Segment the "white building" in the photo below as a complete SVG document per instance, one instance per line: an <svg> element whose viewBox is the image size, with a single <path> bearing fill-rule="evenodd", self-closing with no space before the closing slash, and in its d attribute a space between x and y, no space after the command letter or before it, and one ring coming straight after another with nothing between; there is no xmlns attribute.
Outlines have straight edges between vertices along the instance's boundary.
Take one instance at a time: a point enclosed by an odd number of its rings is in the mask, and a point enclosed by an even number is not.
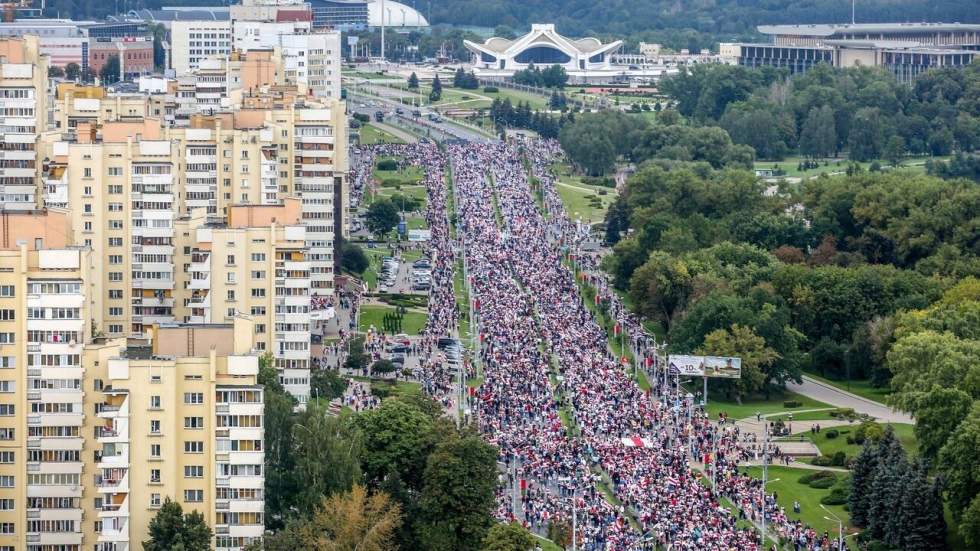
<svg viewBox="0 0 980 551"><path fill-rule="evenodd" d="M193 20L195 21L173 21L171 29L172 45L171 68L176 71L177 76L185 75L197 68L202 60L210 56L221 55L228 55L231 51L232 44L231 21L221 21Z"/></svg>
<svg viewBox="0 0 980 551"><path fill-rule="evenodd" d="M558 34L553 24L533 24L530 32L522 37L512 40L494 37L481 44L464 40L464 46L473 53L473 66L479 76L512 76L514 72L526 69L532 65L543 67L561 65L573 80L580 79L584 80L615 71L610 58L622 45L622 40L604 44L594 37L571 39Z"/></svg>
<svg viewBox="0 0 980 551"><path fill-rule="evenodd" d="M244 52L257 49L279 49L282 57L285 80L310 89L315 97L340 99L341 85L341 54L340 33L335 31L310 32L310 21L278 22L246 21L236 20L233 25L233 45L236 50Z"/></svg>

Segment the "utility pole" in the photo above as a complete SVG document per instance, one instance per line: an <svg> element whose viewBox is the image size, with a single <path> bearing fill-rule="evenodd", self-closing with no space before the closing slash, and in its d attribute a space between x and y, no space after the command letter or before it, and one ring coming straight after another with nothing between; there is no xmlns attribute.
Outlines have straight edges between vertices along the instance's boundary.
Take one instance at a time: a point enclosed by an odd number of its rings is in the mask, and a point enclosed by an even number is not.
<svg viewBox="0 0 980 551"><path fill-rule="evenodd" d="M769 437L768 422L764 420L763 464L763 470L761 510L762 514L761 524L762 530L762 538L761 543L763 548L765 546L766 530L766 488L767 478L768 456L768 449Z"/></svg>
<svg viewBox="0 0 980 551"><path fill-rule="evenodd" d="M380 44L381 50L381 54L380 59L383 66L385 59L385 22L384 15L385 13L384 0L381 0L381 40Z"/></svg>
<svg viewBox="0 0 980 551"><path fill-rule="evenodd" d="M856 0L852 0L851 2L852 6L852 13L851 24L854 25L855 23L855 8Z"/></svg>

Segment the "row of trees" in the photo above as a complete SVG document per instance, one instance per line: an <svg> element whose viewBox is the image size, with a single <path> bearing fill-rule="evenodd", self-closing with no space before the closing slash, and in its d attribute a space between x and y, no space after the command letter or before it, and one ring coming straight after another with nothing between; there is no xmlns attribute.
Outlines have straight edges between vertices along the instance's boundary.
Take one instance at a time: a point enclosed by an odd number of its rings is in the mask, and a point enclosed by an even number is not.
<svg viewBox="0 0 980 551"><path fill-rule="evenodd" d="M111 54L99 72L98 75L88 67L83 68L78 64L73 62L69 63L64 67L52 66L48 68L48 76L56 78L65 78L69 80L90 83L98 76L104 84L111 84L120 81L120 63L118 55Z"/></svg>
<svg viewBox="0 0 980 551"><path fill-rule="evenodd" d="M574 115L564 113L557 117L537 110L532 110L528 102L519 102L515 107L508 98L502 100L495 98L491 105L489 114L498 132L502 132L504 128L520 128L532 130L545 138L554 138L558 137L560 129L569 122L574 121Z"/></svg>
<svg viewBox="0 0 980 551"><path fill-rule="evenodd" d="M576 118L573 124L563 126L559 138L568 157L581 171L591 176L601 176L613 170L618 159L623 159L637 163L653 159L663 159L675 161L704 161L716 169L729 166L751 168L754 161L754 154L751 147L734 143L725 130L710 126L696 126L685 124L675 111L664 111L659 114L656 122L650 123L645 117L614 111L584 114Z"/></svg>
<svg viewBox="0 0 980 551"><path fill-rule="evenodd" d="M852 468L851 490L847 502L851 524L866 529L861 539L879 542L889 549L900 549L904 551L932 551L946 549L946 536L947 528L943 513L943 503L940 479L930 477L925 463L920 458L910 459L889 425L877 443L870 438L866 441Z"/></svg>
<svg viewBox="0 0 980 551"><path fill-rule="evenodd" d="M567 84L568 76L563 67L559 65L552 65L543 70L537 67L533 63L526 69L515 72L512 78L515 83L530 86L545 88L562 88Z"/></svg>
<svg viewBox="0 0 980 551"><path fill-rule="evenodd" d="M947 155L954 151L972 151L980 146L980 62L963 69L937 69L920 76L911 89L896 81L892 74L880 69L866 68L835 69L827 65L820 65L804 74L790 77L784 69L765 68L757 69L724 65L699 65L663 81L660 88L677 102L677 108L684 115L702 124L717 124L726 129L735 142L752 146L759 158L777 160L795 151L810 157L829 157L845 151L852 160L885 159L897 165L906 154Z"/></svg>
<svg viewBox="0 0 980 551"><path fill-rule="evenodd" d="M494 490L496 482L496 450L485 442L470 428L457 429L436 402L417 393L386 398L380 408L355 415L326 416L325 401L311 400L305 411L294 412L295 400L284 391L270 362L263 360L259 376L265 388L266 516L267 528L275 532L263 539L266 550L327 548L391 550L396 549L440 550L445 549L482 550L493 526Z"/></svg>

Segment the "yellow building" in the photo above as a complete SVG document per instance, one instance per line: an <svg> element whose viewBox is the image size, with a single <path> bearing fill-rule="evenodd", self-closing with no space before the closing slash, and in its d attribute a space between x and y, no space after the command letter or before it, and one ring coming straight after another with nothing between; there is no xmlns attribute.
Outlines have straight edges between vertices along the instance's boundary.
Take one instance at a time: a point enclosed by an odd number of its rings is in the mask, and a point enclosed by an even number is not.
<svg viewBox="0 0 980 551"><path fill-rule="evenodd" d="M248 315L254 322L253 345L257 351L272 353L283 386L303 404L308 400L310 360L310 290L311 264L307 258L306 227L300 224L301 207L299 199L287 198L281 206L231 206L226 220L205 217L202 209L177 221L178 249L176 264L187 269L179 269L175 312L178 318L190 323L214 323L233 319L240 315Z"/></svg>
<svg viewBox="0 0 980 551"><path fill-rule="evenodd" d="M40 54L39 38L35 36L27 36L20 38L0 38L0 210L31 210L39 207L39 160L36 154L36 142L39 134L46 130L47 112L48 56Z"/></svg>
<svg viewBox="0 0 980 551"><path fill-rule="evenodd" d="M166 498L180 502L185 511L199 510L216 534L215 548L219 550L239 549L262 535L264 528L263 389L257 385L258 357L251 348L252 321L240 316L225 325L170 325L150 327L148 342L135 344L122 339L95 342L84 349L85 387L92 414L87 416L84 433L95 437L85 439L86 482L83 495L83 533L86 547L102 551L138 550L148 534L148 524Z"/></svg>

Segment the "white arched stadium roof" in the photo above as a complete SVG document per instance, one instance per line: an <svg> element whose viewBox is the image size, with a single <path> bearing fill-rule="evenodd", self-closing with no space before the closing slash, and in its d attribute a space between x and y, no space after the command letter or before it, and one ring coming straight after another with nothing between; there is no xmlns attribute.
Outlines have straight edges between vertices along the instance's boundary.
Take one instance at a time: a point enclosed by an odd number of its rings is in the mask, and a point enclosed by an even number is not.
<svg viewBox="0 0 980 551"><path fill-rule="evenodd" d="M382 14L381 0L369 0L368 5L369 14L368 17L368 24L372 27L378 27L382 25L382 15L384 15L384 25L390 27L427 27L429 24L425 17L415 9L410 6L400 2L389 0L384 0L384 14Z"/></svg>

